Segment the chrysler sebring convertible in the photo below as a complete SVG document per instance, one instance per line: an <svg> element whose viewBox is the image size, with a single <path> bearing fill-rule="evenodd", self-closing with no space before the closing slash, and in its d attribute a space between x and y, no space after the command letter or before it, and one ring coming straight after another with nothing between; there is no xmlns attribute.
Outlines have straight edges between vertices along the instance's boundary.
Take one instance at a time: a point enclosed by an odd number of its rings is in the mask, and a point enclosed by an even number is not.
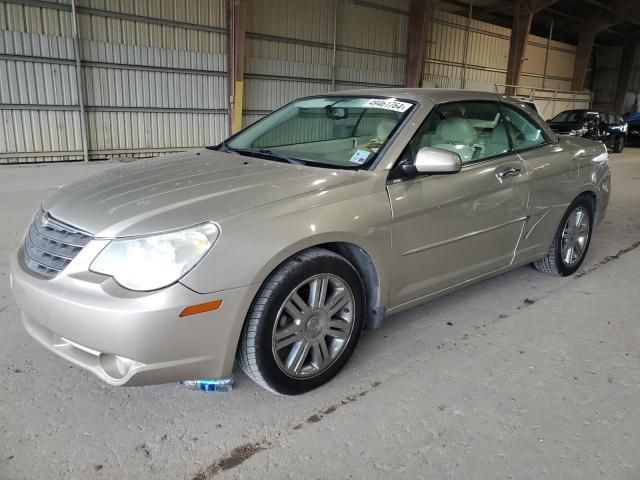
<svg viewBox="0 0 640 480"><path fill-rule="evenodd" d="M577 271L584 259L594 230L604 217L610 195L609 158L604 144L577 137L557 137L535 113L514 99L490 93L432 89L369 89L304 98L292 102L214 147L123 165L62 187L42 202L11 261L11 283L27 332L46 348L114 385L143 385L181 380L229 378L236 362L249 377L266 389L288 395L306 392L328 381L343 367L354 350L362 330L378 328L385 317L460 288L528 263L548 274L567 276Z"/></svg>

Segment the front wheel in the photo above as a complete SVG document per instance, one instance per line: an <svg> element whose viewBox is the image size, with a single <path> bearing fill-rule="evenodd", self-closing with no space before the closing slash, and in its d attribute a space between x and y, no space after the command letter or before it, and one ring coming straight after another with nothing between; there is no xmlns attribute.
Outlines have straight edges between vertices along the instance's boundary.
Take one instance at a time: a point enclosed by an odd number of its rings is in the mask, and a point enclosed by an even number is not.
<svg viewBox="0 0 640 480"><path fill-rule="evenodd" d="M301 253L290 259L275 271L265 283L254 301L241 336L238 358L242 370L259 385L273 392L286 395L297 395L313 389L327 382L338 373L353 352L362 329L364 317L364 291L358 272L346 259L330 251L322 249L313 249Z"/></svg>
<svg viewBox="0 0 640 480"><path fill-rule="evenodd" d="M615 140L614 142L613 149L612 149L614 153L622 153L625 144L623 136L618 136Z"/></svg>
<svg viewBox="0 0 640 480"><path fill-rule="evenodd" d="M534 267L541 272L558 276L569 276L576 272L582 263L589 248L592 232L594 206L592 200L583 196L574 201L565 214L555 235L549 251L545 257L534 263Z"/></svg>

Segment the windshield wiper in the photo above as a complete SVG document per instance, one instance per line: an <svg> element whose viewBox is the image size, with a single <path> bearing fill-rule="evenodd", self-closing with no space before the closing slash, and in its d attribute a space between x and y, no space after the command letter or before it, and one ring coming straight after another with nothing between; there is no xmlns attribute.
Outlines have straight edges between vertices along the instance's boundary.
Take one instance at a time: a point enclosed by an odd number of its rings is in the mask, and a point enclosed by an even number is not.
<svg viewBox="0 0 640 480"><path fill-rule="evenodd" d="M231 153L235 153L241 155L246 155L254 157L263 157L265 156L271 159L292 164L299 165L305 165L306 163L302 161L268 149L251 149L233 148L229 147L225 144L220 145L225 149L224 151Z"/></svg>
<svg viewBox="0 0 640 480"><path fill-rule="evenodd" d="M234 153L234 150L229 147L226 142L227 141L224 141L219 144L214 146L207 146L206 148L211 150L218 151L222 151L228 153Z"/></svg>
<svg viewBox="0 0 640 480"><path fill-rule="evenodd" d="M269 149L246 149L229 147L225 140L222 143L214 147L206 147L215 150L222 151L228 153L233 153L241 155L258 156L265 156L284 162L297 165L304 165L307 163L305 162Z"/></svg>
<svg viewBox="0 0 640 480"><path fill-rule="evenodd" d="M305 162L269 149L261 149L256 152L261 154L269 156L273 158L276 158L280 160L285 161L291 164L300 165L305 165Z"/></svg>

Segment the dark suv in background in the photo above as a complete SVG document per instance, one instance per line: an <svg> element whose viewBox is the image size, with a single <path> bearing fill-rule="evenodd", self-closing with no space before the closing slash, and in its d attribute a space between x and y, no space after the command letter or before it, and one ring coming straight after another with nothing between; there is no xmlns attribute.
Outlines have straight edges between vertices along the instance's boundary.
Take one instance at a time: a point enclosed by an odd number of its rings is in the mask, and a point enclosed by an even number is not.
<svg viewBox="0 0 640 480"><path fill-rule="evenodd" d="M625 120L628 124L628 143L632 143L636 144L640 143L640 113L633 113L625 115Z"/></svg>
<svg viewBox="0 0 640 480"><path fill-rule="evenodd" d="M581 109L577 110L567 110L560 113L553 118L547 121L551 129L558 134L579 136L603 142L607 147L612 149L614 153L619 153L623 150L627 137L627 124L619 115L609 112L601 112L593 110Z"/></svg>

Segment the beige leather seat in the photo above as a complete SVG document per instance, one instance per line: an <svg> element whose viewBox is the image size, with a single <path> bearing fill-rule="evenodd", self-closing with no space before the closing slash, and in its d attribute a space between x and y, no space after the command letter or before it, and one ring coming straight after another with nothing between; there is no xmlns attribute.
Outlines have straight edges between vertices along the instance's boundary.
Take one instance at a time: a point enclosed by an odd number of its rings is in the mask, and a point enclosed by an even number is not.
<svg viewBox="0 0 640 480"><path fill-rule="evenodd" d="M469 120L461 117L452 117L443 120L438 123L435 134L432 140L432 147L450 151L457 153L461 158L464 163L472 160L477 149L473 146L477 144L478 138L478 134L476 130Z"/></svg>
<svg viewBox="0 0 640 480"><path fill-rule="evenodd" d="M506 129L504 123L500 122L495 127L492 131L488 142L485 149L484 156L492 156L501 154L509 151L509 141L507 135Z"/></svg>
<svg viewBox="0 0 640 480"><path fill-rule="evenodd" d="M378 123L376 131L376 138L382 142L384 142L390 134L396 125L396 121L388 118L384 118Z"/></svg>
<svg viewBox="0 0 640 480"><path fill-rule="evenodd" d="M376 149L382 146L389 136L396 125L396 121L389 118L382 118L378 123L376 127L376 136L363 146L363 148Z"/></svg>

